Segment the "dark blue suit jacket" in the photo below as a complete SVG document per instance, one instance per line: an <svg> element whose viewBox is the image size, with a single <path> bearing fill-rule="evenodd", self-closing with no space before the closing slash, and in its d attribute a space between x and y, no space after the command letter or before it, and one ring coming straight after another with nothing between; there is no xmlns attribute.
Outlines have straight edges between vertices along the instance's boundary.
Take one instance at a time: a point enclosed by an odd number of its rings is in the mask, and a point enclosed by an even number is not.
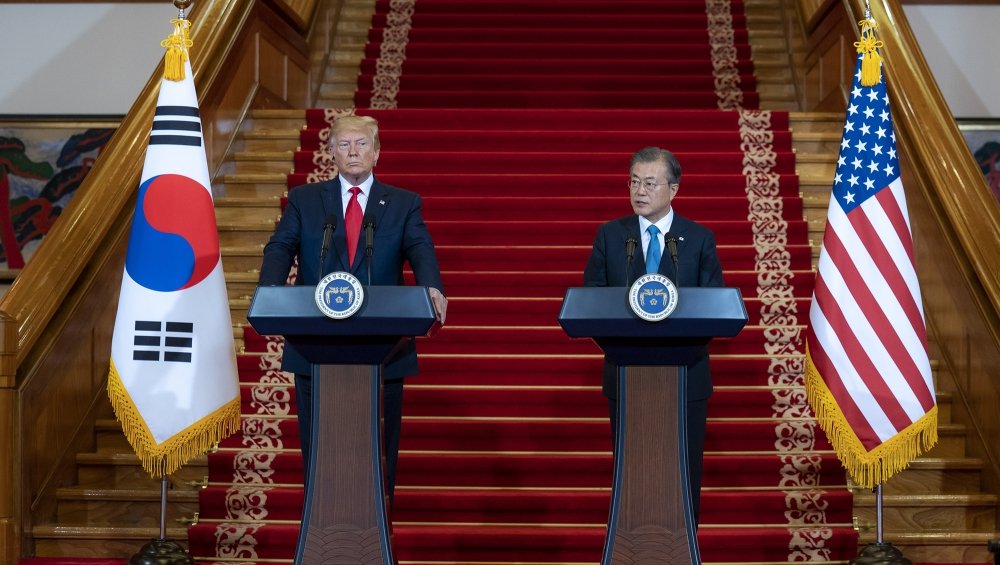
<svg viewBox="0 0 1000 565"><path fill-rule="evenodd" d="M364 233L360 234L354 263L349 266L339 177L328 181L300 186L289 191L288 204L273 235L264 249L259 284L265 286L284 286L296 256L299 261L296 285L315 286L323 275L336 271L352 272L363 284L369 285ZM403 285L403 265L408 261L414 273L417 285L436 288L444 292L438 263L430 234L421 215L421 199L418 194L382 183L376 178L369 194L365 211L365 221L372 219L375 223L370 285ZM416 348L411 339L401 352L387 363L383 374L387 380L417 373ZM286 344L282 364L283 370L303 374L311 374L311 365ZM325 221L328 215L335 215L337 222L331 244L321 269L319 263Z"/></svg>
<svg viewBox="0 0 1000 565"><path fill-rule="evenodd" d="M626 264L626 241L631 238L641 242L638 216L632 215L605 223L599 228L584 275L584 285L589 286L629 287L646 272L641 243L637 243L631 265ZM670 232L664 236L677 238L677 247L679 279L665 245L658 272L670 278L680 287L723 287L722 268L717 254L715 237L711 230L695 222L680 216L675 211ZM707 349L703 356L688 367L688 400L698 400L708 398L712 391ZM612 364L606 363L604 374L604 392L610 399L617 396L617 370Z"/></svg>

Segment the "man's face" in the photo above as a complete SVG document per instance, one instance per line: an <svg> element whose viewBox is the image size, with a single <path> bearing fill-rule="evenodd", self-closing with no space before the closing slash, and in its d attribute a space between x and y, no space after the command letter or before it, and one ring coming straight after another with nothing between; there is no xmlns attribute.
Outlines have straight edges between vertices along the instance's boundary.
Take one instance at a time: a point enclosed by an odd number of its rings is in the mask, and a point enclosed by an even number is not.
<svg viewBox="0 0 1000 565"><path fill-rule="evenodd" d="M340 173L346 178L357 184L367 179L376 163L379 156L379 150L375 149L370 130L363 127L355 129L350 128L340 131L334 140L333 150L334 159Z"/></svg>
<svg viewBox="0 0 1000 565"><path fill-rule="evenodd" d="M630 200L635 213L654 223L669 214L671 202L679 187L672 179L668 178L666 165L661 160L637 164L632 168L630 175Z"/></svg>

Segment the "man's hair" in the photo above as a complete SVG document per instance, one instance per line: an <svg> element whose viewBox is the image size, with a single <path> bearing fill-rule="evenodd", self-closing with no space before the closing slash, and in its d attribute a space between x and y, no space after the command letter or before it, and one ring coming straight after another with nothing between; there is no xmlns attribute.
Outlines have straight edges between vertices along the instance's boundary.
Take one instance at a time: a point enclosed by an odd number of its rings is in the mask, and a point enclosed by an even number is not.
<svg viewBox="0 0 1000 565"><path fill-rule="evenodd" d="M351 129L363 129L367 128L371 133L373 144L373 149L378 150L380 146L378 133L379 129L377 120L370 116L365 116L350 115L343 116L335 120L331 129L331 140L335 140L340 132Z"/></svg>
<svg viewBox="0 0 1000 565"><path fill-rule="evenodd" d="M630 163L630 171L637 163L647 163L660 161L666 166L668 178L667 181L673 183L679 183L681 178L681 167L679 162L671 151L657 147L649 146L651 147L645 147L637 151L632 155Z"/></svg>

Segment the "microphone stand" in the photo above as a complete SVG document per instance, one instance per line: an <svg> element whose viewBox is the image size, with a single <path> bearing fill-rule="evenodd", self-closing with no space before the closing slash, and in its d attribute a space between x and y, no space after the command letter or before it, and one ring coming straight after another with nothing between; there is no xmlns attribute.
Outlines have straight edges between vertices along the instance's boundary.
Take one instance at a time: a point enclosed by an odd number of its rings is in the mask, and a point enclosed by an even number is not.
<svg viewBox="0 0 1000 565"><path fill-rule="evenodd" d="M677 240L673 237L667 237L665 240L670 254L675 276L675 285L679 287L679 274L677 254Z"/></svg>
<svg viewBox="0 0 1000 565"><path fill-rule="evenodd" d="M631 265L636 247L637 247L637 240L631 237L626 240L626 255L625 274L626 286L631 283Z"/></svg>
<svg viewBox="0 0 1000 565"><path fill-rule="evenodd" d="M366 256L367 270L368 286L371 286L372 272L373 242L375 223L373 220L368 220L365 225L366 251L365 249Z"/></svg>
<svg viewBox="0 0 1000 565"><path fill-rule="evenodd" d="M323 239L320 254L317 277L317 281L321 280L324 275L324 266L325 258L327 254L335 227L335 217L331 215L325 220Z"/></svg>

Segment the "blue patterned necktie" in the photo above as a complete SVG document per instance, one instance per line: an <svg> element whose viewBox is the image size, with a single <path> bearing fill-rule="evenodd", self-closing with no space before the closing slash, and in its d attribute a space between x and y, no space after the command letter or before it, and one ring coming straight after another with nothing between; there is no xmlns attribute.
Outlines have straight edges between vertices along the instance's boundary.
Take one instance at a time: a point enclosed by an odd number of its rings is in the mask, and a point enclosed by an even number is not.
<svg viewBox="0 0 1000 565"><path fill-rule="evenodd" d="M650 235L650 240L646 254L646 273L657 273L661 259L661 245L658 237L659 231L655 225L650 225L647 229Z"/></svg>

